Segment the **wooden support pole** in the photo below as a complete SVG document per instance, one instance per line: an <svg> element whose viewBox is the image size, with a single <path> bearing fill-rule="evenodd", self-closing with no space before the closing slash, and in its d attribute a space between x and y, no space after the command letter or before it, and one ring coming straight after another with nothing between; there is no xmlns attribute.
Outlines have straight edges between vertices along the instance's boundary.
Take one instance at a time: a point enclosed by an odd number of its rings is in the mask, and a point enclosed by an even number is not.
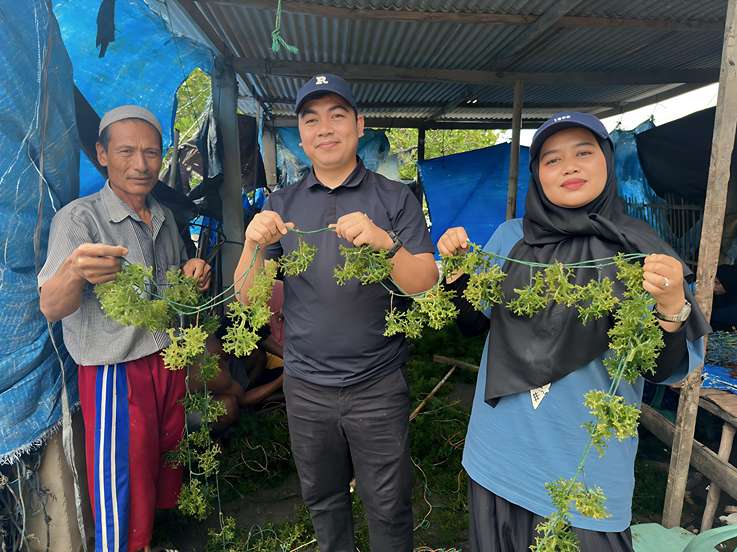
<svg viewBox="0 0 737 552"><path fill-rule="evenodd" d="M222 162L224 179L220 191L223 221L223 231L227 241L221 249L222 285L228 288L233 282L233 274L241 253L244 233L240 156L236 106L237 106L237 84L232 66L218 57L216 61L212 82L213 109L222 146L223 157Z"/></svg>
<svg viewBox="0 0 737 552"><path fill-rule="evenodd" d="M521 125L521 119L523 99L523 81L516 81L514 87L512 133L512 137L509 168L508 187L506 217L507 220L515 218L516 214L516 210L519 168L519 156Z"/></svg>
<svg viewBox="0 0 737 552"><path fill-rule="evenodd" d="M267 186L270 190L274 190L277 185L277 178L276 139L274 127L270 123L265 123L262 135L262 157L264 164Z"/></svg>
<svg viewBox="0 0 737 552"><path fill-rule="evenodd" d="M721 493L721 489L717 483L712 481L709 486L706 504L702 519L700 531L702 533L707 530L712 528L715 515ZM723 425L720 443L718 453L718 458L728 464L732 448L735 434L735 428L726 421Z"/></svg>
<svg viewBox="0 0 737 552"><path fill-rule="evenodd" d="M451 376L455 370L457 366L452 366L451 368L445 375L431 391L418 405L413 411L410 415L409 420L412 421L421 411L425 406L435 395Z"/></svg>
<svg viewBox="0 0 737 552"><path fill-rule="evenodd" d="M707 318L711 315L713 287L722 235L727 194L737 123L737 19L736 0L729 0L725 26L718 95L704 213L697 274L696 300ZM668 478L662 524L668 528L680 525L698 407L703 365L700 366L687 377L682 386L680 396Z"/></svg>
<svg viewBox="0 0 737 552"><path fill-rule="evenodd" d="M425 152L426 130L424 127L418 129L417 160L418 164L419 163L425 160Z"/></svg>
<svg viewBox="0 0 737 552"><path fill-rule="evenodd" d="M170 188L175 188L177 185L177 178L179 158L179 150L178 152L180 134L178 130L174 128L173 135L173 146L169 167L168 181L167 184Z"/></svg>

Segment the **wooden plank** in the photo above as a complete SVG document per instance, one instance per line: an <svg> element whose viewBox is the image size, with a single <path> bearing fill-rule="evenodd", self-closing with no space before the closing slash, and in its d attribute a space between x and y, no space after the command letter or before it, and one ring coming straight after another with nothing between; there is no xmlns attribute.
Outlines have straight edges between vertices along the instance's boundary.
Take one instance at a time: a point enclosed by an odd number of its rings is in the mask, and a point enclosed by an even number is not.
<svg viewBox="0 0 737 552"><path fill-rule="evenodd" d="M373 20L400 22L421 22L462 23L478 25L526 25L533 24L541 17L536 15L491 13L485 12L447 12L423 10L404 10L349 8L324 5L293 0L285 0L282 5L285 12L333 18ZM699 32L720 32L723 28L720 22L704 20L686 20L618 18L575 16L564 16L556 21L554 27L623 28L641 28L651 30ZM218 4L273 11L277 8L275 0L197 0L203 4Z"/></svg>
<svg viewBox="0 0 737 552"><path fill-rule="evenodd" d="M719 485L712 481L709 487L705 509L702 518L702 522L700 530L702 533L707 530L712 528L717 506L719 502L721 491ZM733 444L735 432L735 428L728 423L724 423L723 425L718 454L718 459L728 464Z"/></svg>
<svg viewBox="0 0 737 552"><path fill-rule="evenodd" d="M699 401L699 406L705 410L718 417L724 421L736 426L737 426L737 416L726 410L711 400L711 398L702 396Z"/></svg>
<svg viewBox="0 0 737 552"><path fill-rule="evenodd" d="M320 73L336 73L351 81L400 82L454 82L478 85L504 84L513 85L516 81L521 80L529 84L565 84L570 86L583 85L649 85L679 83L695 83L708 84L718 80L718 71L714 69L631 71L573 72L526 72L470 70L404 67L368 64L341 64L265 59L239 57L234 60L234 66L239 73L307 78Z"/></svg>
<svg viewBox="0 0 737 552"><path fill-rule="evenodd" d="M729 464L722 462L714 452L697 441L693 441L693 453L691 457L691 462L694 468L712 481L716 482L728 495L737 500L737 468ZM675 427L671 422L647 404L642 404L641 423L662 442L668 446L672 446Z"/></svg>
<svg viewBox="0 0 737 552"><path fill-rule="evenodd" d="M506 219L509 220L515 218L516 210L519 170L519 159L520 141L521 121L523 102L523 81L517 81L514 86L513 103L512 132L512 139L510 151L510 157L508 181L508 187L506 213Z"/></svg>
<svg viewBox="0 0 737 552"><path fill-rule="evenodd" d="M473 372L479 372L479 366L467 362L452 358L441 355L433 355L433 362L440 364L448 365L453 366L457 366L469 370Z"/></svg>
<svg viewBox="0 0 737 552"><path fill-rule="evenodd" d="M704 213L697 274L696 300L707 318L711 312L713 287L720 247L731 166L731 160L737 126L737 11L735 7L737 0L729 0L725 26L718 95ZM679 526L686 486L699 400L699 394L703 366L700 366L687 377L681 388L663 517L663 525L667 527Z"/></svg>

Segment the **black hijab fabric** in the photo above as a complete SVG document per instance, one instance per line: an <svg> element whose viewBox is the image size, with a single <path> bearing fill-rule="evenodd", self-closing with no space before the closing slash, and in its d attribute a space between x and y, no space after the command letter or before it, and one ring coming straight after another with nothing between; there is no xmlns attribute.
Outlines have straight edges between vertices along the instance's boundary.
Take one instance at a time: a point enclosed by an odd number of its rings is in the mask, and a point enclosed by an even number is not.
<svg viewBox="0 0 737 552"><path fill-rule="evenodd" d="M618 195L612 147L608 140L598 140L607 162L607 180L603 192L589 204L573 209L556 206L545 196L539 181L538 160L532 163L532 180L526 199L526 213L523 220L523 238L515 244L509 254L511 258L548 264L556 262L569 263L614 256L618 253L660 253L679 258L674 250L657 236L646 223L628 216ZM552 304L531 318L514 315L504 304L492 308L489 351L487 357L486 401L493 405L501 397L530 390L558 380L600 356L608 350L608 330L614 325L611 316L591 321L584 325L580 322L575 308ZM502 285L505 302L515 297L514 289L527 287L531 280L530 267L507 261L504 270L508 274ZM689 291L686 287L686 297L692 305L692 312L685 326L687 338L693 340L708 333L710 329ZM601 269L581 269L574 271L575 284L584 285L593 278L606 277L615 282L615 292L620 296L623 288L616 278L616 268L612 266ZM687 282L693 281L693 274L684 263L684 274Z"/></svg>

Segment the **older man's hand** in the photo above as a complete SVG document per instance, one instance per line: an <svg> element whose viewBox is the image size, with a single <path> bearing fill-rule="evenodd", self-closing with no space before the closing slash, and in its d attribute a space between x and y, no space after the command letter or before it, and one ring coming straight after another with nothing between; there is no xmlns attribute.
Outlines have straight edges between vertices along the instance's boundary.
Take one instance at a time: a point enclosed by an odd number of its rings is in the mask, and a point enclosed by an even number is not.
<svg viewBox="0 0 737 552"><path fill-rule="evenodd" d="M182 267L182 273L186 276L196 279L198 283L198 287L200 291L205 291L209 288L211 279L211 267L204 259L194 258L187 261Z"/></svg>

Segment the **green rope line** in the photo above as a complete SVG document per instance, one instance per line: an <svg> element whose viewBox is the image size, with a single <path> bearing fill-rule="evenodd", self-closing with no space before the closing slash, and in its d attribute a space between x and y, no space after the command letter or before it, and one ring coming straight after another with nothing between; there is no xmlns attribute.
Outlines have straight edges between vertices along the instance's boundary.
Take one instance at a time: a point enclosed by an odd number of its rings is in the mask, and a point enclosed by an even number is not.
<svg viewBox="0 0 737 552"><path fill-rule="evenodd" d="M175 312L181 315L194 315L228 302L237 297L243 284L253 268L261 246L257 246L247 269L241 277L230 286L201 305L196 306L181 304L167 299L163 296L148 290L144 290L156 299L165 300ZM614 257L605 257L589 260L563 264L563 267L571 269L599 269L614 265ZM495 258L533 268L548 268L550 264L517 259L502 255L490 253L480 250L481 253L491 260ZM397 290L392 289L383 282L379 282L391 296L415 299L426 296L426 292L408 293L394 280L390 278L390 282ZM324 227L311 230L304 230L294 227L287 230L299 235L310 235L324 232L335 231L335 227ZM640 253L631 253L622 255L625 260L630 261L644 258L648 255ZM120 257L122 263L133 264L124 257ZM439 274L437 285L441 282L445 275ZM476 244L471 244L473 249L477 248ZM160 284L165 286L170 284Z"/></svg>
<svg viewBox="0 0 737 552"><path fill-rule="evenodd" d="M299 54L299 49L292 45L288 44L281 34L282 0L278 0L277 4L275 20L275 26L272 32L272 51L277 54L283 46L289 53L295 54Z"/></svg>

